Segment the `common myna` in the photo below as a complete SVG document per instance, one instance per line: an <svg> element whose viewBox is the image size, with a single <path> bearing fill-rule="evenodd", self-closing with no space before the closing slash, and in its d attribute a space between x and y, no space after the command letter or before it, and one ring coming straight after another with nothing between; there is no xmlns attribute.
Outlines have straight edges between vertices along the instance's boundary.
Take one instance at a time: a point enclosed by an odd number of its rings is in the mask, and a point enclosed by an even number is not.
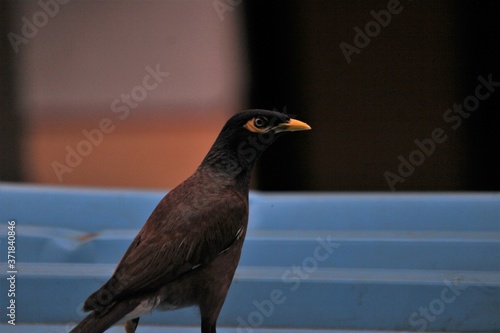
<svg viewBox="0 0 500 333"><path fill-rule="evenodd" d="M92 312L70 332L92 333L103 332L118 321L124 320L126 333L135 332L140 316L153 310L169 310L198 305L201 316L201 333L216 333L216 322L225 299L239 261L248 221L248 201L250 174L255 162L261 154L277 137L286 132L311 129L306 123L293 119L282 113L264 110L250 110L236 114L227 121L208 153L194 174L168 193L158 204L123 256L110 279L98 290L89 296L84 303L83 310Z"/></svg>

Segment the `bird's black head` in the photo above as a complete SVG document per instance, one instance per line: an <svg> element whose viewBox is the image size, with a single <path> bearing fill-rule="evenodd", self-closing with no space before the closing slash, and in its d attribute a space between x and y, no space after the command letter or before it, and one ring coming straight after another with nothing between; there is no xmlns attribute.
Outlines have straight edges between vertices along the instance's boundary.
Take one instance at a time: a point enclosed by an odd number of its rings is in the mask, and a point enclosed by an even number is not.
<svg viewBox="0 0 500 333"><path fill-rule="evenodd" d="M306 123L291 118L286 114L278 112L266 110L247 110L239 113L230 118L222 129L214 144L202 163L202 166L209 166L221 173L226 173L231 176L237 176L240 174L248 174L255 163L264 150L272 144L276 139L284 133L294 131L307 130L312 129Z"/></svg>

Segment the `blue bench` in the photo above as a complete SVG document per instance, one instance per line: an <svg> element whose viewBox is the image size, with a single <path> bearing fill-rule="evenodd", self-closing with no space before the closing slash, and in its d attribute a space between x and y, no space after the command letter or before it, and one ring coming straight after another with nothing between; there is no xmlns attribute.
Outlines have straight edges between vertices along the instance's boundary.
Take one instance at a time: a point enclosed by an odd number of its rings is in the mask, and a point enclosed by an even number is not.
<svg viewBox="0 0 500 333"><path fill-rule="evenodd" d="M339 330L442 331L500 331L500 194L331 194L285 194L252 192L250 196L250 223L241 261L219 320L219 326L226 327L226 332L259 332L269 328L313 330L320 329L330 332ZM165 192L159 191L108 190L0 184L0 260L2 331L25 332L64 332L84 316L80 309L85 298L109 278L117 262ZM16 329L5 323L7 302L7 223L10 219L16 221ZM157 312L141 318L146 333L153 325L184 327L190 332L198 332L199 318L194 308L170 312Z"/></svg>

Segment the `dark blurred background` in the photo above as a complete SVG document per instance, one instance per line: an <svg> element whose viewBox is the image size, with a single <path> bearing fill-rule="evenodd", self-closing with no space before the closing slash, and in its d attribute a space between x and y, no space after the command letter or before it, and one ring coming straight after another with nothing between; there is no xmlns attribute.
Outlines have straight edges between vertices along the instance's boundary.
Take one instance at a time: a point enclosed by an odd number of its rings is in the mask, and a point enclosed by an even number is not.
<svg viewBox="0 0 500 333"><path fill-rule="evenodd" d="M500 83L500 2L496 1L234 1L64 1L49 0L43 1L1 1L0 6L1 63L0 180L50 184L150 188L173 187L192 173L212 143L225 120L233 113L246 108L267 108L289 113L311 124L313 131L292 134L273 145L258 164L253 187L264 190L354 191L500 191L499 105ZM144 78L157 67L166 74L154 89L144 91ZM109 120L107 133L95 134L104 118ZM122 95L138 96L133 104L124 103ZM84 133L95 133L93 143Z"/></svg>

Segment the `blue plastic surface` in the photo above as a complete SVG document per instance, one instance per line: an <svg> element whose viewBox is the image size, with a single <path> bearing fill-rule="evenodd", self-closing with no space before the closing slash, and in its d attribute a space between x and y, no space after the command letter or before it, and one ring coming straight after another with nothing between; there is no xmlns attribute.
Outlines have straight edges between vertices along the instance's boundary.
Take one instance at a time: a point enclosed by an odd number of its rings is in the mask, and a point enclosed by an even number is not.
<svg viewBox="0 0 500 333"><path fill-rule="evenodd" d="M500 328L500 194L266 194L253 192L250 196L250 223L241 261L219 320L219 325L245 332L260 328L346 329L359 330L494 331ZM16 319L19 324L70 325L84 318L80 308L86 297L108 279L119 259L165 192L155 191L103 190L29 186L0 184L0 276L1 310L7 307L6 222L16 220ZM157 325L197 326L200 320L196 309L186 309L173 312L156 312L141 319L141 323Z"/></svg>

